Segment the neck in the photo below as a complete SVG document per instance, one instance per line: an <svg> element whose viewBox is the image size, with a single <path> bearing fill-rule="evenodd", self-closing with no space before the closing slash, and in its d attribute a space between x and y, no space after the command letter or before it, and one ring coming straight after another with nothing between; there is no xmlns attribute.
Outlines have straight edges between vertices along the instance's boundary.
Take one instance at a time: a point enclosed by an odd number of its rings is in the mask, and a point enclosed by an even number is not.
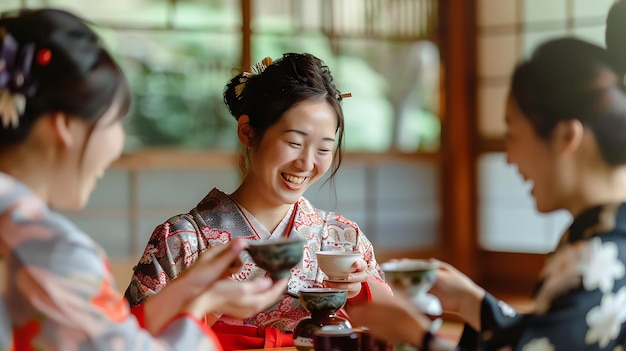
<svg viewBox="0 0 626 351"><path fill-rule="evenodd" d="M591 207L604 204L626 202L626 167L622 167L616 168L612 168L609 170L600 170L592 174L582 175L580 178L580 184L584 184L580 192L576 195L571 203L566 209L571 213L574 218L583 211Z"/></svg>
<svg viewBox="0 0 626 351"><path fill-rule="evenodd" d="M270 233L273 232L293 204L272 204L263 195L256 192L244 182L240 185L238 189L230 195L230 197L254 216Z"/></svg>
<svg viewBox="0 0 626 351"><path fill-rule="evenodd" d="M45 202L48 203L48 193L50 180L52 173L50 170L50 159L33 151L24 146L20 146L7 149L0 152L0 172L3 172L15 178L26 185L32 191ZM40 157L35 156L40 155Z"/></svg>

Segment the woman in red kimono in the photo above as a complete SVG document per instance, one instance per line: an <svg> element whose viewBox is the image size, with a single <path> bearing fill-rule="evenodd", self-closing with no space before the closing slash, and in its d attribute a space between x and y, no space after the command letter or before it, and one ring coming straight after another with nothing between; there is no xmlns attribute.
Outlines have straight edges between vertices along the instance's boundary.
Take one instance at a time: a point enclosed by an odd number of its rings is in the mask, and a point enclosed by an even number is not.
<svg viewBox="0 0 626 351"><path fill-rule="evenodd" d="M329 171L333 177L341 161L344 125L341 103L343 96L336 87L329 69L321 60L309 54L289 53L272 63L269 59L256 65L254 73L245 72L234 77L226 87L224 100L238 124L237 135L243 147L240 160L244 180L235 191L229 194L213 188L190 213L174 216L156 228L135 271L126 295L131 304L140 304L147 297L156 294L195 261L198 254L209 247L240 238L251 240L298 236L306 241L303 260L292 271L288 293L277 303L264 311L244 319L215 315L207 317L227 349L261 348L292 345L292 332L298 321L308 315L296 295L301 288L327 286L349 290L347 308L391 293L384 281L371 244L357 224L340 214L317 209L302 194ZM341 282L330 281L317 265L316 252L321 250L354 251L362 253L362 259L356 263L347 279ZM233 276L235 280L243 281L266 275L265 271L256 266L248 254L243 253L244 268Z"/></svg>

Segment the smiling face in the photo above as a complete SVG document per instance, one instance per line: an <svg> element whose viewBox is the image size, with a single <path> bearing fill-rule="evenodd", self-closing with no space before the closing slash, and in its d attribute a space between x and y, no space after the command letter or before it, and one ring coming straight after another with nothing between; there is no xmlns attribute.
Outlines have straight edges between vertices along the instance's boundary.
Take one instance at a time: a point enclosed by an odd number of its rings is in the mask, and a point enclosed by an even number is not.
<svg viewBox="0 0 626 351"><path fill-rule="evenodd" d="M537 210L544 213L562 208L561 200L562 184L559 180L559 161L551 141L541 138L536 132L529 120L520 109L514 99L509 98L507 102L506 115L507 128L506 139L506 146L507 162L517 166L518 171L525 181L532 182L531 195L535 198Z"/></svg>
<svg viewBox="0 0 626 351"><path fill-rule="evenodd" d="M250 160L251 169L246 175L244 182L253 184L257 194L257 198L266 201L271 205L276 206L296 203L305 191L325 174L332 164L337 124L337 117L331 106L324 100L309 100L298 103L284 113L281 119L267 130L258 144L251 147Z"/></svg>

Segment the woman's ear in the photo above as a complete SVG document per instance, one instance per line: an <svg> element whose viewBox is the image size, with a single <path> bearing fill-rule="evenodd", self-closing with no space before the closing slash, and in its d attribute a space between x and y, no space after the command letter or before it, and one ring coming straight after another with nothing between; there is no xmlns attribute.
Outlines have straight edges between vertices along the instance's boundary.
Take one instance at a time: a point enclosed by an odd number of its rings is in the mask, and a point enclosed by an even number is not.
<svg viewBox="0 0 626 351"><path fill-rule="evenodd" d="M558 123L554 131L553 138L556 142L559 154L573 154L579 149L583 141L584 129L582 122L577 119L572 119L570 120L562 121Z"/></svg>
<svg viewBox="0 0 626 351"><path fill-rule="evenodd" d="M239 117L237 121L238 123L238 136L240 141L245 148L250 148L253 135L253 131L250 125L249 120L249 116L244 114Z"/></svg>
<svg viewBox="0 0 626 351"><path fill-rule="evenodd" d="M72 120L68 116L63 113L55 113L48 115L49 121L49 129L52 134L52 137L55 142L65 148L69 148L73 145L75 141L75 137L72 131Z"/></svg>

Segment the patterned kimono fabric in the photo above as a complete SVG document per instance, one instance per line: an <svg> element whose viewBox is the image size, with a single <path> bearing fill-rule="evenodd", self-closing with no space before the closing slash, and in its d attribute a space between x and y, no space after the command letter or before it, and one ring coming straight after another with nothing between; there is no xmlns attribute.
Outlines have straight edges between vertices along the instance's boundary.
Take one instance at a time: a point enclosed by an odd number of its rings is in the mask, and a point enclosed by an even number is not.
<svg viewBox="0 0 626 351"><path fill-rule="evenodd" d="M322 287L325 276L319 268L315 256L318 250L361 251L368 266L367 272L377 280L384 283L379 266L375 259L372 245L355 223L338 214L319 210L304 198L300 199L286 215L273 233L269 233L254 217L223 192L214 188L193 210L186 214L174 216L155 229L136 268L125 295L132 305L139 304L146 297L157 292L196 260L199 254L210 246L227 242L235 238L243 238L249 240L260 240L287 236L303 238L306 242L302 261L292 269L292 275L288 285L288 291L296 296L301 288ZM273 345L262 340L267 333L282 334L283 342L277 342L283 346L292 344L291 333L300 319L308 316L308 312L301 306L299 299L286 295L279 302L266 310L245 320L237 320L221 317L213 327L220 337L226 334L243 334L255 340L239 345L236 336L221 339L225 349L232 347L253 347ZM242 252L243 268L233 279L244 280L266 275L265 271L255 265L250 256Z"/></svg>
<svg viewBox="0 0 626 351"><path fill-rule="evenodd" d="M466 326L458 350L496 350L500 351L515 350L529 351L534 350L600 350L623 351L626 333L626 204L619 203L593 207L578 216L561 238L556 250L550 254L542 272L534 293L534 309L531 314L521 315L505 303L488 294L483 301L481 315L481 334Z"/></svg>
<svg viewBox="0 0 626 351"><path fill-rule="evenodd" d="M136 317L131 314L126 301L116 290L105 254L98 245L65 218L53 212L23 184L4 173L0 173L0 256L5 266L4 282L5 289L0 297L0 350L131 350L221 350L214 334L199 321L183 315L171 320L157 336L153 336L139 325ZM138 308L139 318L143 317L143 311Z"/></svg>

